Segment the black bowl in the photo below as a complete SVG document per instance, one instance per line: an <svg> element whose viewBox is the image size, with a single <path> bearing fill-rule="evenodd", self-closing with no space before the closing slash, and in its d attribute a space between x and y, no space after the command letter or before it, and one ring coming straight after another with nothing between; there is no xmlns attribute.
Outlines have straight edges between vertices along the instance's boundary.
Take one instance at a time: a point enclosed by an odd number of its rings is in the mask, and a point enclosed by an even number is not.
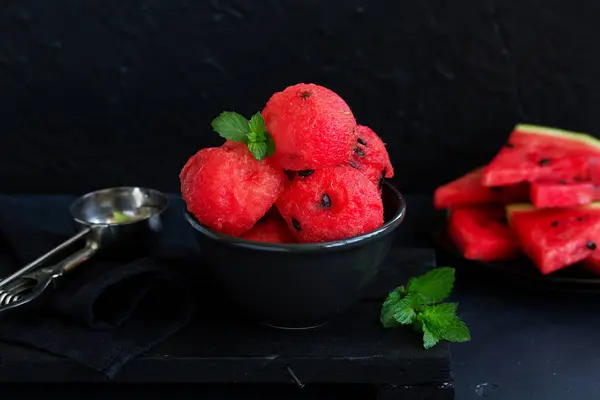
<svg viewBox="0 0 600 400"><path fill-rule="evenodd" d="M398 190L385 182L382 193L386 223L378 229L363 235L338 241L303 244L274 244L246 240L219 233L200 224L188 211L185 215L193 229L203 256L235 302L242 308L266 324L275 327L293 329L303 329L322 325L334 316L347 310L359 300L363 287L375 276L380 265L390 250L396 229L404 219L406 204Z"/></svg>

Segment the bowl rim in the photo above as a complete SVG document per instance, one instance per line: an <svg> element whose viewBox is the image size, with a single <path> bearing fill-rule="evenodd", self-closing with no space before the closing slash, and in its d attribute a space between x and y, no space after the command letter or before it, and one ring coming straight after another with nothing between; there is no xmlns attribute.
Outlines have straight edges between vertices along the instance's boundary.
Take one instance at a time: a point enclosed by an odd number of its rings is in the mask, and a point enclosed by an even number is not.
<svg viewBox="0 0 600 400"><path fill-rule="evenodd" d="M189 224L198 232L214 241L226 243L233 247L258 251L296 253L302 253L321 252L329 250L336 250L358 246L390 234L403 222L406 212L406 203L400 191L387 181L383 184L398 198L400 205L392 217L380 227L374 230L361 235L345 239L333 241L309 243L274 243L253 241L232 236L218 232L198 222L194 216L186 209L184 204L184 215Z"/></svg>

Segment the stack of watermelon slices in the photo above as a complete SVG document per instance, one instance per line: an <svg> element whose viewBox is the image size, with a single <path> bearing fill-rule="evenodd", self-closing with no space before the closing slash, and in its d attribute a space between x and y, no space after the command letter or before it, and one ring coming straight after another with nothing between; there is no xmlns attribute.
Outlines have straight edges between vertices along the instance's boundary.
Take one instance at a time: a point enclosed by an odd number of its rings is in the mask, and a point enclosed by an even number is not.
<svg viewBox="0 0 600 400"><path fill-rule="evenodd" d="M435 208L448 210L448 233L465 258L487 262L513 259L523 254L529 257L542 274L547 274L579 264L600 275L600 193L600 140L589 135L540 126L519 124L514 129L507 142L488 165L477 168L463 176L438 188L434 196Z"/></svg>

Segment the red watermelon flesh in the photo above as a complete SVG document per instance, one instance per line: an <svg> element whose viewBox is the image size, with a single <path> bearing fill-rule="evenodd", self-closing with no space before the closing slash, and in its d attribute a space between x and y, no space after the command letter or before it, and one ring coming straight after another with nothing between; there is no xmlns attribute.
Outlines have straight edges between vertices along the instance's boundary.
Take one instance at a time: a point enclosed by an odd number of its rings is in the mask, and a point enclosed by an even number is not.
<svg viewBox="0 0 600 400"><path fill-rule="evenodd" d="M440 187L435 191L434 198L434 206L438 209L443 209L469 205L486 204L486 203L507 204L519 202L528 201L529 189L528 184L526 183L502 187L485 187L481 183L483 167L480 167L455 180Z"/></svg>
<svg viewBox="0 0 600 400"><path fill-rule="evenodd" d="M600 165L596 160L600 155L600 140L588 135L551 128L521 124L516 126L510 136L508 141L494 158L485 168L483 172L482 182L483 186L503 186L528 181L572 179L576 177L587 179L595 172L597 173Z"/></svg>
<svg viewBox="0 0 600 400"><path fill-rule="evenodd" d="M461 207L449 211L448 233L465 258L473 260L488 261L504 260L514 258L519 252L519 245L514 235L506 223L506 216L505 209L500 206L487 205L483 206Z"/></svg>
<svg viewBox="0 0 600 400"><path fill-rule="evenodd" d="M367 176L346 165L323 168L312 171L300 171L291 183L285 189L276 202L277 209L286 221L290 230L299 242L320 242L340 240L364 234L372 231L382 226L384 222L383 205L381 196L376 185L371 182Z"/></svg>
<svg viewBox="0 0 600 400"><path fill-rule="evenodd" d="M596 187L592 182L581 182L562 180L564 181L543 181L531 183L530 190L530 198L533 205L538 208L563 208L574 207L589 204L600 199L600 193Z"/></svg>
<svg viewBox="0 0 600 400"><path fill-rule="evenodd" d="M581 265L586 269L596 274L600 275L600 252L594 252L594 254L584 260L583 261Z"/></svg>
<svg viewBox="0 0 600 400"><path fill-rule="evenodd" d="M199 151L188 160L180 173L181 193L188 210L201 223L220 232L233 236L238 236L249 230L271 207L284 189L287 179L283 170L272 167L265 161L257 161L248 150L246 145L229 141L220 147L206 148Z"/></svg>
<svg viewBox="0 0 600 400"><path fill-rule="evenodd" d="M241 236L243 239L262 242L279 243L294 243L296 241L290 232L285 222L275 209L275 211L270 211L249 230Z"/></svg>
<svg viewBox="0 0 600 400"><path fill-rule="evenodd" d="M548 274L579 262L593 255L597 247L597 241L600 236L600 203L593 203L587 206L567 209L537 209L527 204L515 204L507 207L507 216L510 224L523 249L542 274Z"/></svg>

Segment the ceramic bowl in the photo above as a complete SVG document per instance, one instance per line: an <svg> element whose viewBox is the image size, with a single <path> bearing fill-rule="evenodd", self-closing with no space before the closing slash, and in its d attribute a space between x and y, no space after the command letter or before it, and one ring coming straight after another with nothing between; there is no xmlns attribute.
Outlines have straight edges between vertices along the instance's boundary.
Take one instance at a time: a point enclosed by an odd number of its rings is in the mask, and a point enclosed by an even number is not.
<svg viewBox="0 0 600 400"><path fill-rule="evenodd" d="M199 223L189 212L184 213L193 230L203 257L228 292L229 296L244 310L265 324L278 328L305 329L322 325L338 314L347 310L359 300L363 288L377 273L380 265L387 256L393 241L395 231L404 219L406 204L399 191L386 181L382 189L385 219L384 225L378 229L362 235L338 241L303 244L279 244L250 241L219 233Z"/></svg>

